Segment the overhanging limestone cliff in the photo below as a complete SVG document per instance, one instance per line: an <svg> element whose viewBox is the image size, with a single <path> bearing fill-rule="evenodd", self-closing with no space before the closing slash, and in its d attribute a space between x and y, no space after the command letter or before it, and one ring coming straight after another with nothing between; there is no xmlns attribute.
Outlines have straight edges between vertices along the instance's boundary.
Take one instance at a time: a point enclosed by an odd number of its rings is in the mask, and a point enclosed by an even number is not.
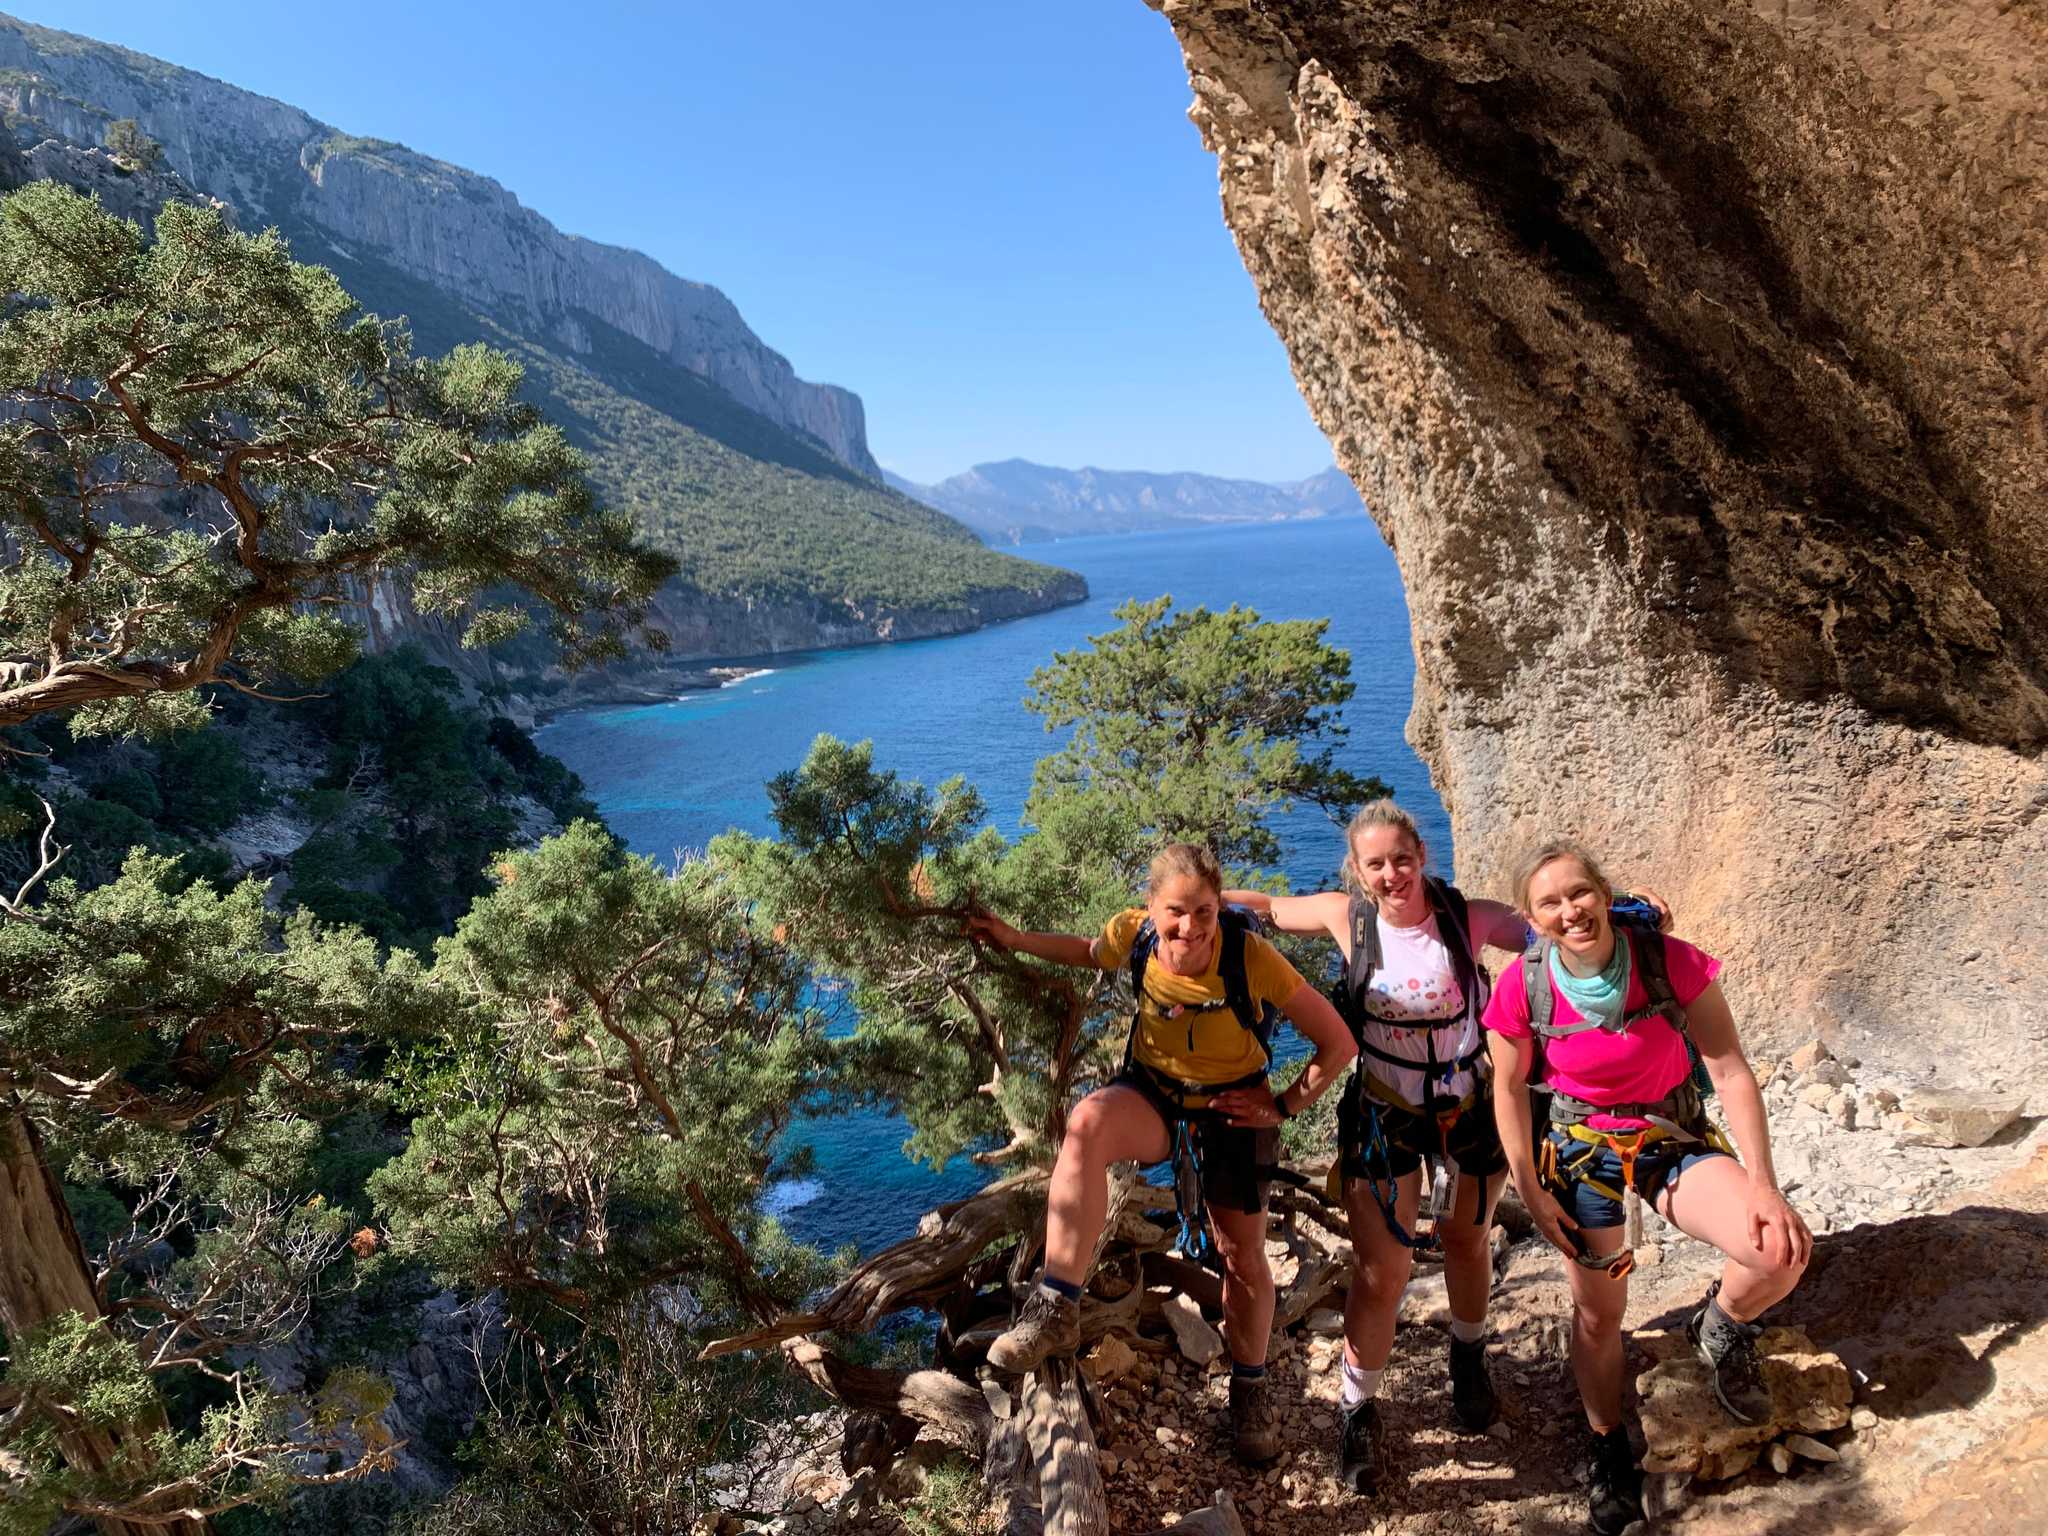
<svg viewBox="0 0 2048 1536"><path fill-rule="evenodd" d="M2048 22L2039 8L1970 0L1718 3L1713 0L1147 0L1170 20L1189 63L1196 122L1219 161L1225 215L1306 397L1402 561L1419 672L1411 731L1451 809L1467 886L1498 893L1518 849L1542 832L1571 829L1677 898L1685 930L1728 959L1739 1012L1751 1030L1846 1029L1964 1075L2037 1076L2048 997L2048 823L2048 633L2038 616L2048 564L2048 306L2039 274L2048 268Z"/></svg>

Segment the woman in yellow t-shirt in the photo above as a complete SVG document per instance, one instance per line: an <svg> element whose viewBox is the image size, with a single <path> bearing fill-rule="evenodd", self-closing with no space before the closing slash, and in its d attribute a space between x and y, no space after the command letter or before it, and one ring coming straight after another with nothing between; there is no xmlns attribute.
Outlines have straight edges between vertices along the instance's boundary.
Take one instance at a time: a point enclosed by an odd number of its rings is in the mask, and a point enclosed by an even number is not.
<svg viewBox="0 0 2048 1536"><path fill-rule="evenodd" d="M1227 944L1219 864L1208 848L1179 843L1167 845L1152 862L1146 906L1113 917L1098 936L1020 932L990 915L969 921L977 938L1065 965L1123 968L1148 921L1152 935L1126 1067L1112 1083L1084 1098L1071 1115L1050 1182L1044 1272L1015 1325L991 1346L988 1359L1001 1370L1022 1371L1079 1343L1079 1295L1107 1208L1107 1169L1117 1161L1162 1162L1172 1155L1174 1128L1186 1121L1196 1136L1209 1227L1225 1267L1223 1306L1233 1365L1230 1399L1234 1446L1240 1460L1263 1463L1279 1453L1263 1368L1274 1309L1274 1286L1265 1255L1264 1178L1277 1152L1277 1127L1333 1086L1356 1052L1352 1037L1327 999L1260 935L1242 933L1244 980L1251 1008L1278 1007L1315 1049L1304 1071L1276 1096L1267 1085L1267 1050L1230 1002L1221 966Z"/></svg>

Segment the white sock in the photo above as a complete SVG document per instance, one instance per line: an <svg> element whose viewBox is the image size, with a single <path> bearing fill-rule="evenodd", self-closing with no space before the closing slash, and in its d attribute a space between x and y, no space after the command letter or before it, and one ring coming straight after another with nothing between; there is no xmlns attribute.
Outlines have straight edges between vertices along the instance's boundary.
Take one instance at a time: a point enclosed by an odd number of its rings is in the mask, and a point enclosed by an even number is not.
<svg viewBox="0 0 2048 1536"><path fill-rule="evenodd" d="M1363 1401L1377 1397L1384 1369L1369 1370L1353 1365L1348 1358L1342 1362L1343 1376L1340 1399L1341 1407L1347 1411Z"/></svg>
<svg viewBox="0 0 2048 1536"><path fill-rule="evenodd" d="M1450 1329L1453 1338L1460 1342L1469 1343L1477 1342L1484 1337L1486 1321L1484 1315L1477 1321L1469 1322L1453 1317Z"/></svg>

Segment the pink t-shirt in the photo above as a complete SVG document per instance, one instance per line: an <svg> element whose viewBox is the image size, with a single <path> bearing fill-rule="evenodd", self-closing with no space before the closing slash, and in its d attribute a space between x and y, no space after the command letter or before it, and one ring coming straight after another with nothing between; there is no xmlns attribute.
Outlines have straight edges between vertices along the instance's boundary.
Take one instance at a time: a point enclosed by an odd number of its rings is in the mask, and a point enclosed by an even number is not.
<svg viewBox="0 0 2048 1536"><path fill-rule="evenodd" d="M1542 1043L1542 1069L1550 1086L1593 1103L1648 1102L1670 1093L1688 1074L1691 1065L1684 1042L1677 1029L1660 1016L1640 1021L1621 1034L1595 1028ZM1494 991L1483 1018L1484 1027L1510 1038L1527 1039L1532 1036L1522 958L1511 963ZM1666 937L1665 948L1669 977L1679 1003L1690 1006L1717 976L1721 962L1685 942ZM1553 995L1553 1024L1577 1023L1582 1018L1548 977ZM1637 968L1632 968L1623 1010L1633 1011L1647 1005L1647 995ZM1594 1115L1585 1122L1594 1129L1635 1129L1648 1123L1638 1118Z"/></svg>

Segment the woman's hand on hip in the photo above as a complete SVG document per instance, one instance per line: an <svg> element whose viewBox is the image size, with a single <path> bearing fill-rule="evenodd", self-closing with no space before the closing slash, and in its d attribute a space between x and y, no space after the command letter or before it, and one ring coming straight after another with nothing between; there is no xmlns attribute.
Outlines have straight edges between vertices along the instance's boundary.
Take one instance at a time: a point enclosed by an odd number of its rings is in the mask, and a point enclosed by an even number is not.
<svg viewBox="0 0 2048 1536"><path fill-rule="evenodd" d="M1263 1129L1282 1125L1284 1118L1275 1096L1266 1085L1229 1089L1209 1099L1208 1107L1221 1114L1231 1126Z"/></svg>

